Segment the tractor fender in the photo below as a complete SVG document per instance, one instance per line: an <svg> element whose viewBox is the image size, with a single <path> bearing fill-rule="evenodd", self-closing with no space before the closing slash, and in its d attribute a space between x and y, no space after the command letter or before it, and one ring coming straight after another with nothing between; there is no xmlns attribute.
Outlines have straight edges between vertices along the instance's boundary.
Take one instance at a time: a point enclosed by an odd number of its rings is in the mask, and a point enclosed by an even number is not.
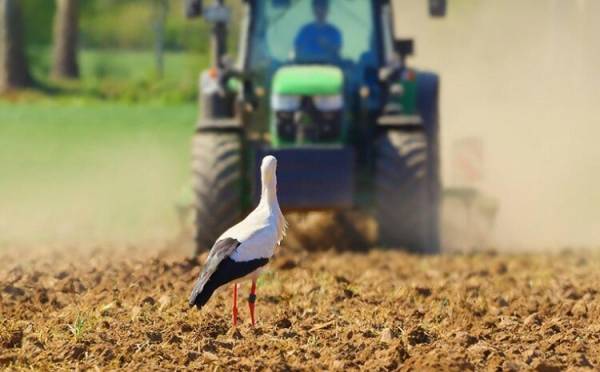
<svg viewBox="0 0 600 372"><path fill-rule="evenodd" d="M416 101L417 111L422 120L422 125L424 128L428 145L429 171L436 176L434 194L439 195L439 189L441 182L440 175L440 153L439 149L440 143L439 135L440 131L439 124L439 92L440 80L438 75L431 72L417 72L416 79Z"/></svg>
<svg viewBox="0 0 600 372"><path fill-rule="evenodd" d="M238 118L234 117L232 118L201 118L197 121L196 126L196 132L241 132L243 128L241 122Z"/></svg>
<svg viewBox="0 0 600 372"><path fill-rule="evenodd" d="M241 121L235 117L235 93L221 89L219 78L214 71L206 70L201 73L199 84L199 100L200 114L196 124L196 131L238 131L242 129Z"/></svg>
<svg viewBox="0 0 600 372"><path fill-rule="evenodd" d="M437 74L430 72L417 72L416 78L417 102L417 111L422 119L422 123L424 126L428 138L437 140L439 129L439 77Z"/></svg>

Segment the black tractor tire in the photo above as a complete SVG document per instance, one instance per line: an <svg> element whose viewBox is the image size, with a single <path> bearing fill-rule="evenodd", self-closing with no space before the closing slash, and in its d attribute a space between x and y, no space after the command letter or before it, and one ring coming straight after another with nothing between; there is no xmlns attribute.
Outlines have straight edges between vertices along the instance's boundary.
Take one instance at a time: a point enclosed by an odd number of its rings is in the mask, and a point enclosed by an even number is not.
<svg viewBox="0 0 600 372"><path fill-rule="evenodd" d="M438 240L432 242L433 249L431 250L441 252L442 248L441 243L441 206L442 200L441 196L442 190L440 171L440 117L439 113L440 79L437 74L429 72L418 72L416 77L417 89L417 110L420 114L424 122L425 132L427 136L428 150L428 165L430 197L431 198L430 219L433 230L439 232L433 236Z"/></svg>
<svg viewBox="0 0 600 372"><path fill-rule="evenodd" d="M241 203L242 187L242 142L240 133L234 132L198 132L193 139L193 168L196 220L196 231L195 235L196 245L195 255L198 255L210 249L218 237L227 229L232 226L240 220L242 209Z"/></svg>
<svg viewBox="0 0 600 372"><path fill-rule="evenodd" d="M426 132L419 130L405 131L397 130L388 130L382 134L376 143L377 156L376 167L376 214L379 230L379 236L380 244L385 247L401 248L420 253L434 253L438 251L437 243L439 240L437 224L431 216L437 213L437 201L432 198L431 190L432 182L437 182L429 171L428 160L428 144Z"/></svg>

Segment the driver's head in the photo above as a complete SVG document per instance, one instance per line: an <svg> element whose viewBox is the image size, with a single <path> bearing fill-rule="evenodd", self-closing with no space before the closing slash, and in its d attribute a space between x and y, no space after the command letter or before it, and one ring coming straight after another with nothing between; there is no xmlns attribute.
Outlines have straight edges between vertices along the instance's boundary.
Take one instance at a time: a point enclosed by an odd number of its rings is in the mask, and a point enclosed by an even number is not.
<svg viewBox="0 0 600 372"><path fill-rule="evenodd" d="M327 17L329 8L329 0L312 0L312 4L313 10L315 17L318 22L322 23L326 22Z"/></svg>

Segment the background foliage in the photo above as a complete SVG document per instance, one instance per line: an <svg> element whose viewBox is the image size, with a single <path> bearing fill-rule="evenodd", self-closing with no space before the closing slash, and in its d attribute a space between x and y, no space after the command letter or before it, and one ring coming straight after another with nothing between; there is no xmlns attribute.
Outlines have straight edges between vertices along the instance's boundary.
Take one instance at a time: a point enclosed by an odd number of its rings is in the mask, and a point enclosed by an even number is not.
<svg viewBox="0 0 600 372"><path fill-rule="evenodd" d="M207 65L210 34L210 25L200 20L188 20L183 15L183 0L80 0L79 62L81 70L81 80L69 82L55 82L48 79L50 73L53 19L56 2L48 0L22 0L28 56L33 76L44 93L82 98L134 102L194 102L196 95L198 74ZM167 4L167 16L164 28L165 69L161 77L157 72L154 51L156 40L156 24L159 18L159 7L161 3ZM235 41L238 31L237 22L232 22L230 36L231 50L235 50ZM230 2L236 19L239 12L239 2ZM38 97L39 90L31 94L24 94L25 98Z"/></svg>

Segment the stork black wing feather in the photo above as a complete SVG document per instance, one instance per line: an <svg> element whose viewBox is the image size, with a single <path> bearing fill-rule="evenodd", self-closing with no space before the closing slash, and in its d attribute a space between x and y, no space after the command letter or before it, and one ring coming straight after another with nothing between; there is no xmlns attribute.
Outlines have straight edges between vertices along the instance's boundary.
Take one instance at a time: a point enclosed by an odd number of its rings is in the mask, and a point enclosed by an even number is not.
<svg viewBox="0 0 600 372"><path fill-rule="evenodd" d="M246 276L253 272L257 269L267 264L269 260L268 258L262 258L239 262L233 260L229 257L225 257L219 264L217 268L205 283L203 283L201 290L196 292L196 287L190 298L190 306L196 306L200 308L206 304L216 289L226 284Z"/></svg>
<svg viewBox="0 0 600 372"><path fill-rule="evenodd" d="M212 275L217 269L222 260L229 256L241 243L237 240L232 238L226 238L216 242L211 249L208 256L205 264L194 286L189 298L189 305L192 306L195 304L196 297L202 292L206 284Z"/></svg>

